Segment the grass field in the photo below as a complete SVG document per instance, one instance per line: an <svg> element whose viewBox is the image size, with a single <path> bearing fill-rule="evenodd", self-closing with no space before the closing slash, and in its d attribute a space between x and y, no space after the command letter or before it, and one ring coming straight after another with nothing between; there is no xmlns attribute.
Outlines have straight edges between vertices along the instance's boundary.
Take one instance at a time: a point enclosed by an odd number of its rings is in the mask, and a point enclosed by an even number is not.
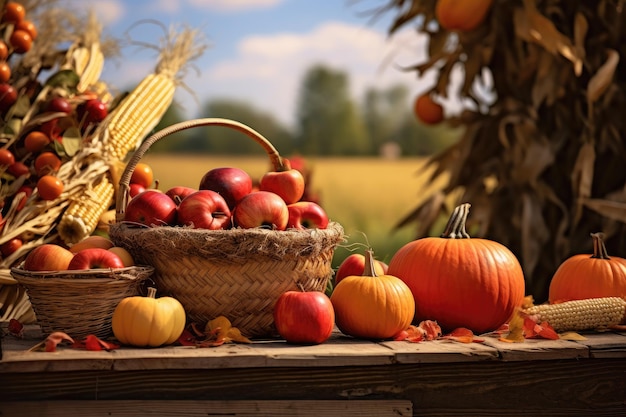
<svg viewBox="0 0 626 417"><path fill-rule="evenodd" d="M335 251L334 266L355 250L362 254L368 242L374 250L377 258L388 262L395 252L403 245L413 239L413 230L409 227L394 231L394 226L414 208L433 188L428 184L424 167L424 160L415 158L395 160L387 160L376 158L322 158L307 160L313 171L311 187L320 194L320 202L332 220L338 222L345 228L347 243ZM157 154L146 154L141 161L150 164L162 190L177 185L196 187L204 173L210 169L221 166L234 166L245 170L254 178L258 179L270 167L267 158L261 157L172 156Z"/></svg>

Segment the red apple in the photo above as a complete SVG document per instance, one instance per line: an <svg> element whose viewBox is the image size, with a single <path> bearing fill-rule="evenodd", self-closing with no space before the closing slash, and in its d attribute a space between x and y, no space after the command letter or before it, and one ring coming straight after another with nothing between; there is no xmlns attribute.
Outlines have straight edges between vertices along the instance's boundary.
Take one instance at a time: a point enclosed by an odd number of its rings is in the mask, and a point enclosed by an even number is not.
<svg viewBox="0 0 626 417"><path fill-rule="evenodd" d="M319 344L325 342L330 336L333 330L335 322L335 314L330 298L320 291L288 291L280 295L274 306L273 311L274 324L280 336L290 343L299 344Z"/></svg>
<svg viewBox="0 0 626 417"><path fill-rule="evenodd" d="M180 204L183 199L189 195L197 191L197 190L191 187L181 186L174 186L166 191L165 194L172 198L176 204Z"/></svg>
<svg viewBox="0 0 626 417"><path fill-rule="evenodd" d="M1 253L3 257L8 257L22 247L23 243L22 239L18 237L16 237L7 241L1 245L0 246L0 253Z"/></svg>
<svg viewBox="0 0 626 417"><path fill-rule="evenodd" d="M241 169L233 167L220 167L209 170L205 174L201 180L198 188L201 190L211 190L220 194L227 203L231 211L241 199L252 191L252 180L249 174L245 171Z"/></svg>
<svg viewBox="0 0 626 417"><path fill-rule="evenodd" d="M289 211L287 205L281 197L274 193L267 191L257 191L246 195L235 207L233 214L233 220L236 226L243 228L250 228L259 227L268 228L276 230L286 230L289 215Z"/></svg>
<svg viewBox="0 0 626 417"><path fill-rule="evenodd" d="M348 276L362 276L365 268L365 256L362 254L351 254L343 260L335 274L334 280L336 285L344 278ZM380 260L374 260L374 270L377 275L383 275L387 273L388 265Z"/></svg>
<svg viewBox="0 0 626 417"><path fill-rule="evenodd" d="M132 198L144 191L146 190L146 186L145 188L142 184L136 183L130 183L129 186L129 196Z"/></svg>
<svg viewBox="0 0 626 417"><path fill-rule="evenodd" d="M172 225L176 224L177 205L171 198L161 191L152 189L148 189L135 196L128 202L125 213L125 221L138 223L150 226L159 226Z"/></svg>
<svg viewBox="0 0 626 417"><path fill-rule="evenodd" d="M231 212L225 200L221 195L214 191L208 190L199 190L184 198L180 203L178 207L178 224L195 228L200 229L219 230L229 228L231 219Z"/></svg>
<svg viewBox="0 0 626 417"><path fill-rule="evenodd" d="M75 253L68 267L68 270L104 269L113 268L123 268L125 265L121 258L115 253L103 248L95 247L83 249Z"/></svg>
<svg viewBox="0 0 626 417"><path fill-rule="evenodd" d="M50 271L67 270L74 254L67 249L59 245L53 244L44 244L31 250L27 255L24 261L24 269L30 271Z"/></svg>
<svg viewBox="0 0 626 417"><path fill-rule="evenodd" d="M300 200L304 194L305 186L305 181L301 172L295 169L288 168L284 170L266 172L260 180L259 187L260 191L270 191L280 196L288 204L294 203Z"/></svg>
<svg viewBox="0 0 626 417"><path fill-rule="evenodd" d="M316 203L308 201L300 201L287 205L289 212L288 228L304 229L313 228L324 229L328 226L329 220L325 211L321 206Z"/></svg>

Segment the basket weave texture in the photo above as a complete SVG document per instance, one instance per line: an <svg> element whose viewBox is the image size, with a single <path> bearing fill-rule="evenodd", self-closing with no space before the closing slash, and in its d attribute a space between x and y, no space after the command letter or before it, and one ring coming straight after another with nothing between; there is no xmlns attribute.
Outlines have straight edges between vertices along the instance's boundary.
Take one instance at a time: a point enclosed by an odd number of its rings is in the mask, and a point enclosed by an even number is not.
<svg viewBox="0 0 626 417"><path fill-rule="evenodd" d="M191 322L202 324L221 315L225 316L247 337L269 337L277 335L273 324L273 306L280 295L288 290L324 291L333 274L331 263L336 246L344 240L343 227L332 221L326 229L316 229L275 231L261 228L247 229L209 230L167 226L146 228L133 227L120 222L110 225L109 234L115 244L128 250L136 261L154 267L154 282L160 295L176 297L184 307Z"/></svg>
<svg viewBox="0 0 626 417"><path fill-rule="evenodd" d="M120 269L100 269L69 271L57 271L41 272L27 271L20 267L11 268L11 275L25 288L42 331L47 334L56 331L61 331L78 340L92 334L104 339L112 335L111 321L115 308L124 297L139 295L141 283L153 274L154 268L150 266L134 266Z"/></svg>

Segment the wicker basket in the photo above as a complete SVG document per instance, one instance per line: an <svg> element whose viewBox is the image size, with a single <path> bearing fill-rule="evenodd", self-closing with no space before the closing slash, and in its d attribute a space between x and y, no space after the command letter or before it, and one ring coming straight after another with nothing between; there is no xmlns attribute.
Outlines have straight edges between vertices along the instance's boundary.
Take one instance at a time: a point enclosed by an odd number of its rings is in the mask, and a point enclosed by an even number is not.
<svg viewBox="0 0 626 417"><path fill-rule="evenodd" d="M154 273L154 268L150 266L135 266L126 268L39 272L27 271L20 267L11 268L11 274L26 290L39 325L45 334L60 330L75 338L81 339L91 333L103 339L112 335L111 321L114 310L123 298L140 294L140 284Z"/></svg>
<svg viewBox="0 0 626 417"><path fill-rule="evenodd" d="M171 126L146 139L133 155L120 179L120 188L116 205L117 221L109 227L109 234L114 243L128 250L137 261L155 267L154 280L159 293L177 298L185 308L189 321L201 325L222 314L247 337L269 337L277 335L273 324L273 306L278 297L285 291L298 289L324 291L333 274L331 264L335 248L344 240L343 227L332 221L326 229L314 229L277 231L259 228L247 229L210 230L171 226L141 227L123 222L128 199L129 181L135 166L151 145L162 138L184 129L197 126L224 126L243 132L263 146L275 168L284 162L274 147L262 136L245 125L226 119L196 119Z"/></svg>

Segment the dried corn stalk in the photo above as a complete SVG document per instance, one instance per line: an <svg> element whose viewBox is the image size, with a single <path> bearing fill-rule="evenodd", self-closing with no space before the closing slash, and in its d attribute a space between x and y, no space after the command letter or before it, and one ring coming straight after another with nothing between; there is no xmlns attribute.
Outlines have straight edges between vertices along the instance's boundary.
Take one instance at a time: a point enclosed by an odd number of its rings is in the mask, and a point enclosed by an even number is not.
<svg viewBox="0 0 626 417"><path fill-rule="evenodd" d="M626 253L626 171L622 168L626 157L626 120L622 114L626 99L626 72L617 70L626 51L626 15L623 11L623 2L615 0L585 0L576 2L519 0L495 0L486 21L471 32L448 32L436 24L433 0L389 0L379 12L395 11L396 15L389 29L392 34L411 21L428 37L428 58L405 69L421 76L431 71L438 75L431 91L435 96L448 97L452 70L462 68L459 96L469 103L461 113L447 120L451 125L465 127L465 133L457 143L440 154L431 157L430 163L435 169L433 179L442 175L449 178L441 193L420 204L411 215L399 222L399 227L415 222L421 232L416 237L439 233L433 229L433 211L446 216L442 196L459 193L459 201L471 201L474 215L469 221L475 235L497 240L510 248L520 259L526 275L527 289L538 300L545 302L550 279L560 263L569 256L590 251L588 235L602 230L607 236L607 249L612 253Z"/></svg>

